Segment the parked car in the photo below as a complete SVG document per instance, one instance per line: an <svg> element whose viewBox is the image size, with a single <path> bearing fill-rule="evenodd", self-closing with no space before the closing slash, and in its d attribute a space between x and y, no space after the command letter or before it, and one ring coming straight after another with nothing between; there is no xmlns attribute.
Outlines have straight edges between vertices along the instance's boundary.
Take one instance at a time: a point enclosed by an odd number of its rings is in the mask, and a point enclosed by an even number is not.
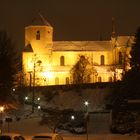
<svg viewBox="0 0 140 140"><path fill-rule="evenodd" d="M13 133L3 133L1 134L0 135L0 140L25 140L25 138L19 134Z"/></svg>
<svg viewBox="0 0 140 140"><path fill-rule="evenodd" d="M32 138L32 140L63 140L63 138L60 134L54 133L41 133L34 135Z"/></svg>
<svg viewBox="0 0 140 140"><path fill-rule="evenodd" d="M82 134L86 133L86 129L84 125L80 124L78 125L74 125L76 126L71 127L70 132L74 133L75 134Z"/></svg>

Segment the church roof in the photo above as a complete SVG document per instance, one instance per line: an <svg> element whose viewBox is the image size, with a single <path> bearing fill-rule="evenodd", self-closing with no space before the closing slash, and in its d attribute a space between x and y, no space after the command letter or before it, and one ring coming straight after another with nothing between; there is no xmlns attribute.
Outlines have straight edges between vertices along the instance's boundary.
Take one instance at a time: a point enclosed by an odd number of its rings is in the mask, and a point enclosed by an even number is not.
<svg viewBox="0 0 140 140"><path fill-rule="evenodd" d="M86 51L109 51L111 50L111 46L112 46L110 41L54 41L53 46L53 50L56 51L83 51L81 50Z"/></svg>
<svg viewBox="0 0 140 140"><path fill-rule="evenodd" d="M128 45L133 43L134 39L134 36L118 36L117 39L117 45L120 46L128 46Z"/></svg>
<svg viewBox="0 0 140 140"><path fill-rule="evenodd" d="M38 25L41 26L39 25L43 26L41 25L46 26L51 26L49 22L48 22L46 18L44 18L39 12L39 16L32 19L32 21L31 25Z"/></svg>

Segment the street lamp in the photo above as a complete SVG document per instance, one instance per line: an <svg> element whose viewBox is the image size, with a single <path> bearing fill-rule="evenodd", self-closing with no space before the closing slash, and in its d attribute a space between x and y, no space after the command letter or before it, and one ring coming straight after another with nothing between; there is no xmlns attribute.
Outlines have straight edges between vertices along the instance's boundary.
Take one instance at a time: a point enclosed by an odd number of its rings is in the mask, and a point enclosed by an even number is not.
<svg viewBox="0 0 140 140"><path fill-rule="evenodd" d="M89 117L88 110L89 102L87 101L85 101L84 104L86 108L86 117L85 115L86 119L86 139L88 140L88 125Z"/></svg>
<svg viewBox="0 0 140 140"><path fill-rule="evenodd" d="M12 92L15 92L15 88L11 89L14 91Z"/></svg>
<svg viewBox="0 0 140 140"><path fill-rule="evenodd" d="M41 108L41 106L39 104L37 108L38 108L39 111Z"/></svg>
<svg viewBox="0 0 140 140"><path fill-rule="evenodd" d="M25 98L25 100L26 102L29 98L27 95Z"/></svg>
<svg viewBox="0 0 140 140"><path fill-rule="evenodd" d="M73 115L71 115L71 120L75 120L75 116Z"/></svg>
<svg viewBox="0 0 140 140"><path fill-rule="evenodd" d="M0 106L1 119L1 135L3 131L3 125L2 127L3 123L3 115L2 117L4 110L4 106Z"/></svg>
<svg viewBox="0 0 140 140"><path fill-rule="evenodd" d="M89 104L89 102L87 101L85 101L84 104L87 108Z"/></svg>

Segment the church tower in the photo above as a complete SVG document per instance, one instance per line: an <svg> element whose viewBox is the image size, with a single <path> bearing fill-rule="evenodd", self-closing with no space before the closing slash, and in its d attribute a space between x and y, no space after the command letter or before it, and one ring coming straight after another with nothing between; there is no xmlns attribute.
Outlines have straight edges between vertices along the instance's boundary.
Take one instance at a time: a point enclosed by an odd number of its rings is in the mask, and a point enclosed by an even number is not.
<svg viewBox="0 0 140 140"><path fill-rule="evenodd" d="M39 51L39 53L43 53L47 54L51 53L53 41L53 28L46 20L41 14L40 17L40 18L36 20L36 18L33 22L32 25L30 25L26 27L25 28L25 47L29 45L31 45L33 50L33 53L37 54Z"/></svg>
<svg viewBox="0 0 140 140"><path fill-rule="evenodd" d="M24 78L25 85L30 85L34 83L30 83L34 81L35 81L34 86L38 85L42 85L42 80L44 84L48 84L44 82L47 82L47 75L46 75L51 64L52 59L52 55L53 37L53 28L41 14L39 18L34 20L30 26L25 27L25 46L22 55L23 74L25 75ZM43 79L42 77L43 74ZM41 76L41 80L40 78Z"/></svg>

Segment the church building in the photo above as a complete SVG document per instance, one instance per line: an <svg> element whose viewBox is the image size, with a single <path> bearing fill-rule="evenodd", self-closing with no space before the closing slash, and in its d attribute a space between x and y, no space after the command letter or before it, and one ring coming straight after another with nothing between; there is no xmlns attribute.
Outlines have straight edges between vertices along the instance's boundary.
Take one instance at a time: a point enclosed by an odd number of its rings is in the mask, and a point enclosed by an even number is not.
<svg viewBox="0 0 140 140"><path fill-rule="evenodd" d="M93 68L94 72L90 74L90 79L89 77L88 83L103 82L114 82L122 79L122 74L129 69L128 58L130 57L129 54L133 40L133 36L116 36L114 28L112 31L112 35L110 40L104 41L56 41L53 40L53 28L42 16L42 24L35 24L25 27L25 46L22 55L23 71L24 83L27 87L32 84L36 86L59 85L72 84L74 80L70 72L71 70L79 59L79 56L85 56L90 63L91 68Z"/></svg>

